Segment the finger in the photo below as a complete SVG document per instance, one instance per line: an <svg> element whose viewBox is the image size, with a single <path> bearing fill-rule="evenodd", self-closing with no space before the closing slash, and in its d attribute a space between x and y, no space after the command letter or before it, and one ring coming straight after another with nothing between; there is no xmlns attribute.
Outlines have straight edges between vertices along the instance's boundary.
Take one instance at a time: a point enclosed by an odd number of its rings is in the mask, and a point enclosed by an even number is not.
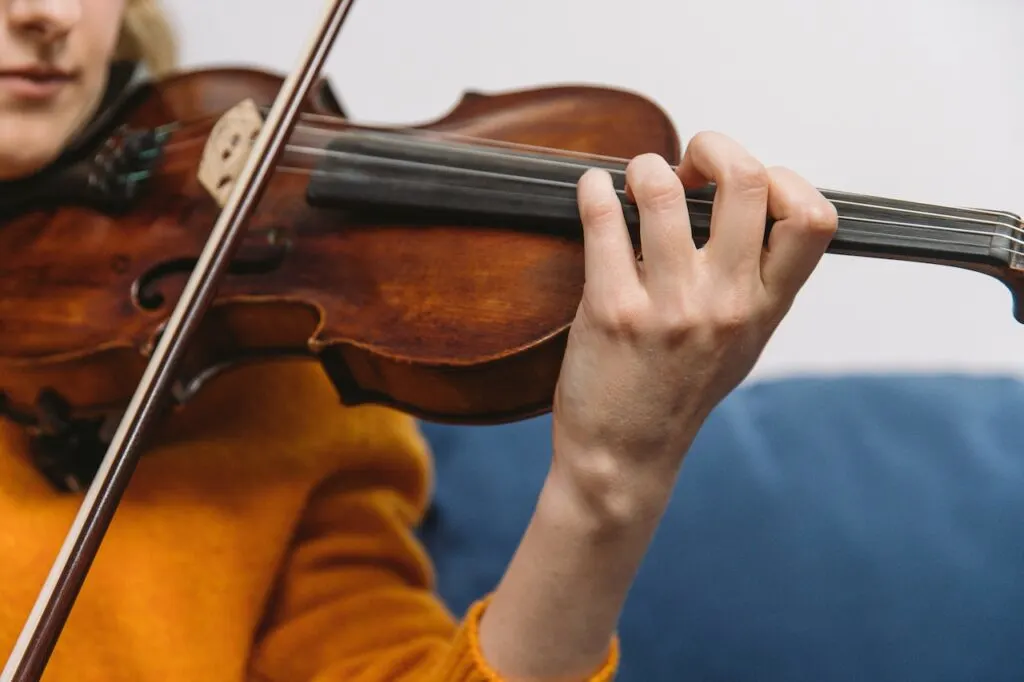
<svg viewBox="0 0 1024 682"><path fill-rule="evenodd" d="M709 255L709 260L730 273L744 269L758 272L765 231L770 181L763 165L741 146L730 138L715 132L703 132L693 137L685 152L678 173L687 185L705 184L713 181L717 186L711 214L710 237L704 248Z"/></svg>
<svg viewBox="0 0 1024 682"><path fill-rule="evenodd" d="M836 209L814 186L793 171L783 168L774 168L769 171L771 182L769 212L776 221L772 227L762 265L762 281L770 293L788 304L798 293L820 261L836 231L838 219Z"/></svg>
<svg viewBox="0 0 1024 682"><path fill-rule="evenodd" d="M577 186L577 200L583 230L586 286L600 298L614 296L626 287L639 287L639 279L632 242L629 235L621 204L610 175L607 171L593 168L582 174Z"/></svg>
<svg viewBox="0 0 1024 682"><path fill-rule="evenodd" d="M637 206L640 222L640 239L642 248L644 283L648 290L666 292L680 289L683 276L697 251L692 235L685 193L680 179L665 159L655 154L643 154L631 160L626 171L627 186Z"/></svg>

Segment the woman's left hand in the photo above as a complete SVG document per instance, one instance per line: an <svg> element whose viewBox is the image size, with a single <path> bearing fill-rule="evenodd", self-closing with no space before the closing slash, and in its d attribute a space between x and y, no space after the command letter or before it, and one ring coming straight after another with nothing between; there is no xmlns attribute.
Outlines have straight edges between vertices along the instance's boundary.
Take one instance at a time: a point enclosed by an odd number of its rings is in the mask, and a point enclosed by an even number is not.
<svg viewBox="0 0 1024 682"><path fill-rule="evenodd" d="M836 209L807 181L785 168L768 169L733 140L718 133L701 133L692 139L677 172L659 155L641 155L627 166L627 186L639 209L643 260L635 260L621 205L606 171L590 170L579 183L579 205L584 227L586 274L584 293L570 336L553 406L555 472L589 509L626 523L634 513L655 512L668 494L688 447L712 409L746 377L833 237L837 222ZM717 183L709 242L698 250L691 232L684 187L702 186ZM765 249L766 222L769 214L775 220Z"/></svg>

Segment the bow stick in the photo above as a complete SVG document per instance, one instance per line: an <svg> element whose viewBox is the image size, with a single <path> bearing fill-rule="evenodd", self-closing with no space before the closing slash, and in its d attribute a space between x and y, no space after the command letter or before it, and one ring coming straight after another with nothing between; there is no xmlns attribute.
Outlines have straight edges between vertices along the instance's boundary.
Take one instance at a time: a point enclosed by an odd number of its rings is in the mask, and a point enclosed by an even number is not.
<svg viewBox="0 0 1024 682"><path fill-rule="evenodd" d="M210 236L157 345L35 603L0 678L2 682L37 682L41 677L140 456L140 443L153 421L196 328L211 303L224 272L239 243L244 226L261 197L272 170L298 117L300 106L315 81L354 0L331 0L298 68L287 77L235 185L227 199Z"/></svg>

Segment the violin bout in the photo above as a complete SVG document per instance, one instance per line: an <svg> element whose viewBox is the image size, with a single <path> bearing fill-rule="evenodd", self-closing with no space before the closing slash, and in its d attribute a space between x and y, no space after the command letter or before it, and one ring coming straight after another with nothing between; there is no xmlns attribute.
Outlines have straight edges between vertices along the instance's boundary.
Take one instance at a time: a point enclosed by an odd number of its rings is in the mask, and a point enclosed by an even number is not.
<svg viewBox="0 0 1024 682"><path fill-rule="evenodd" d="M182 403L211 377L243 362L286 356L321 362L346 405L374 402L439 422L490 423L526 418L549 410L569 327L575 315L584 280L582 240L571 182L587 164L566 164L534 197L524 192L508 163L536 163L511 153L529 146L623 158L654 151L677 163L680 143L669 119L657 105L631 92L584 86L545 87L489 95L470 93L440 119L406 128L362 128L346 120L327 84L314 92L281 155L210 309L192 341L172 401ZM0 238L0 383L9 416L40 429L39 396L58 395L71 418L85 419L123 409L139 382L149 353L202 250L219 211L246 163L263 116L283 84L280 76L252 69L212 69L184 72L136 87L100 118L79 152L18 189L19 204L6 204ZM495 167L453 194L464 161L444 147L407 146L409 140L435 143L469 139L493 142L495 153L483 160Z"/></svg>

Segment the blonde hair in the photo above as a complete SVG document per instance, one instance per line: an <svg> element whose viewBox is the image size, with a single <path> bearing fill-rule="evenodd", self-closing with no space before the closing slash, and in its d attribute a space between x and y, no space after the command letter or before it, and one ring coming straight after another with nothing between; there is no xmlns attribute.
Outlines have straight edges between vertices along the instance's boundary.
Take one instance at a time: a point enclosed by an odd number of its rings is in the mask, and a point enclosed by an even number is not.
<svg viewBox="0 0 1024 682"><path fill-rule="evenodd" d="M176 68L178 59L177 42L174 31L166 14L160 4L160 0L127 0L116 58L142 62L152 76L159 77Z"/></svg>

